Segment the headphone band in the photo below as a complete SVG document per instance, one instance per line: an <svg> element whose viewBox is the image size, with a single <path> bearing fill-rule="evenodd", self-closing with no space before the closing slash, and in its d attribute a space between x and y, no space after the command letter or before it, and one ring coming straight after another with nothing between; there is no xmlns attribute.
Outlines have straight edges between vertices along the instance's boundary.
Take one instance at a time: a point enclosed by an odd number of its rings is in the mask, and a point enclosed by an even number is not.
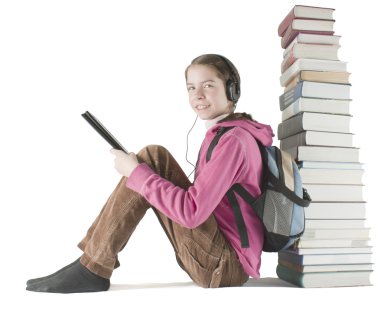
<svg viewBox="0 0 380 313"><path fill-rule="evenodd" d="M219 57L227 66L229 70L230 73L230 77L226 84L227 93L229 100L233 101L236 104L240 96L240 81L238 78L237 70L230 60L223 56L218 54L215 54L215 56Z"/></svg>

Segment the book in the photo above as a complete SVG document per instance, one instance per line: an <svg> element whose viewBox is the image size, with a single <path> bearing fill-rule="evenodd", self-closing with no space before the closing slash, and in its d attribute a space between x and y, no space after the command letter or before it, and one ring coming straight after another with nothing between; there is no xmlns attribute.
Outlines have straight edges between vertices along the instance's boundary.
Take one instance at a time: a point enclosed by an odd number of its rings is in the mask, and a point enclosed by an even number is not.
<svg viewBox="0 0 380 313"><path fill-rule="evenodd" d="M323 264L354 264L371 263L372 253L362 253L340 254L321 254L303 255L295 254L284 251L278 251L278 258L295 264L305 265L309 265L316 264L316 265Z"/></svg>
<svg viewBox="0 0 380 313"><path fill-rule="evenodd" d="M351 100L324 99L312 98L299 97L299 98L286 107L282 112L282 121L284 121L302 112L306 112L323 113L345 115L350 115Z"/></svg>
<svg viewBox="0 0 380 313"><path fill-rule="evenodd" d="M301 112L301 113L288 119L284 121L278 125L277 135L279 140L307 130L321 131L328 132L346 133L350 133L351 116L331 114L316 113L310 112Z"/></svg>
<svg viewBox="0 0 380 313"><path fill-rule="evenodd" d="M350 85L344 84L321 83L317 82L305 81L300 81L295 87L280 95L279 99L280 107L281 112L301 97L312 98L329 99L350 100Z"/></svg>
<svg viewBox="0 0 380 313"><path fill-rule="evenodd" d="M279 25L278 28L278 34L281 38L292 21L296 18L305 18L316 19L333 20L333 13L335 9L329 8L317 7L313 6L295 5L290 11Z"/></svg>
<svg viewBox="0 0 380 313"><path fill-rule="evenodd" d="M281 47L285 49L294 39L299 33L318 34L333 35L334 31L333 29L335 21L333 20L326 20L304 19L293 19L286 30L281 40Z"/></svg>
<svg viewBox="0 0 380 313"><path fill-rule="evenodd" d="M283 138L280 143L280 148L285 150L292 148L296 146L304 146L308 145L323 146L348 147L352 147L353 143L353 134L341 133L326 132L312 131L305 131L286 138Z"/></svg>
<svg viewBox="0 0 380 313"><path fill-rule="evenodd" d="M338 219L336 220L345 219L352 219L356 220L365 219L366 215L366 202L318 202L312 201L309 206L304 209L305 215L306 220L317 219Z"/></svg>
<svg viewBox="0 0 380 313"><path fill-rule="evenodd" d="M340 43L341 36L336 35L312 34L303 33L299 33L295 38L288 46L287 48L283 50L283 57L292 49L293 45L298 44L296 43L314 44L335 45L339 45Z"/></svg>
<svg viewBox="0 0 380 313"><path fill-rule="evenodd" d="M349 147L336 147L314 146L298 146L290 148L284 150L290 154L295 160L300 161L311 161L334 162L359 162L359 148Z"/></svg>
<svg viewBox="0 0 380 313"><path fill-rule="evenodd" d="M328 229L353 228L365 228L365 219L306 219L305 222L305 228L308 229Z"/></svg>
<svg viewBox="0 0 380 313"><path fill-rule="evenodd" d="M304 168L300 168L300 172L301 178L303 183L316 184L334 184L363 185L362 177L363 179L364 170L336 169L318 169Z"/></svg>
<svg viewBox="0 0 380 313"><path fill-rule="evenodd" d="M303 184L303 187L306 188L309 194L313 201L322 202L363 202L363 185L330 185L324 184L326 185L318 184Z"/></svg>
<svg viewBox="0 0 380 313"><path fill-rule="evenodd" d="M361 254L372 253L372 247L370 246L366 246L362 247L331 247L309 248L295 248L286 250L287 253L292 253L300 255L311 255L332 254L355 254L359 253Z"/></svg>
<svg viewBox="0 0 380 313"><path fill-rule="evenodd" d="M304 238L300 237L295 244L295 247L302 248L317 248L338 247L363 247L368 246L369 239L364 240L350 239L311 239Z"/></svg>
<svg viewBox="0 0 380 313"><path fill-rule="evenodd" d="M281 265L293 270L301 273L320 272L332 272L353 271L373 271L373 263L353 264L332 264L310 265L303 265L295 264L281 259L277 261ZM313 249L307 249L310 250L315 250ZM306 249L301 249L304 250Z"/></svg>
<svg viewBox="0 0 380 313"><path fill-rule="evenodd" d="M305 230L302 236L303 238L318 239L343 239L347 238L356 239L368 239L369 237L369 233L370 229L368 228L355 228L351 229L305 229Z"/></svg>
<svg viewBox="0 0 380 313"><path fill-rule="evenodd" d="M279 278L300 287L309 288L315 288L322 287L320 288L334 287L357 286L367 286L371 285L370 280L370 275L372 271L346 271L332 272L323 272L301 273L290 269L281 265L277 265L276 272Z"/></svg>
<svg viewBox="0 0 380 313"><path fill-rule="evenodd" d="M355 162L325 162L305 161L301 161L298 165L300 169L301 167L308 168L326 168L345 169L363 169L363 163Z"/></svg>
<svg viewBox="0 0 380 313"><path fill-rule="evenodd" d="M340 47L339 45L331 45L315 44L295 43L285 56L282 62L281 67L281 71L282 73L299 58L317 59L332 60L338 60L338 51Z"/></svg>
<svg viewBox="0 0 380 313"><path fill-rule="evenodd" d="M284 89L284 93L292 88L294 88L299 82L304 81L310 81L326 83L349 84L349 76L352 74L348 72L342 72L320 71L314 71L302 70L297 74L290 80L289 80Z"/></svg>
<svg viewBox="0 0 380 313"><path fill-rule="evenodd" d="M297 59L280 77L280 83L282 87L286 86L289 81L297 74L302 70L315 71L343 72L347 72L347 62L330 60L308 59Z"/></svg>
<svg viewBox="0 0 380 313"><path fill-rule="evenodd" d="M80 115L94 128L94 130L104 139L115 149L121 150L128 154L128 152L120 143L104 126L97 118L88 111L87 111Z"/></svg>

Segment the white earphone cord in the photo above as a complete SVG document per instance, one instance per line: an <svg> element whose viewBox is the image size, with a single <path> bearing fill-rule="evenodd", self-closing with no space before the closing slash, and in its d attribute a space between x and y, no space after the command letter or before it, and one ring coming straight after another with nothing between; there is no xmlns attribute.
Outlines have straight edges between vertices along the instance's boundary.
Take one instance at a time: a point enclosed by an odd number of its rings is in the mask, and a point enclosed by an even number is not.
<svg viewBox="0 0 380 313"><path fill-rule="evenodd" d="M196 166L188 160L187 156L188 152L188 141L189 135L191 131L194 127L198 118L198 115L197 115L195 120L187 135L186 152L186 161L194 167L194 168L191 173L187 176L189 178L195 170L196 168Z"/></svg>

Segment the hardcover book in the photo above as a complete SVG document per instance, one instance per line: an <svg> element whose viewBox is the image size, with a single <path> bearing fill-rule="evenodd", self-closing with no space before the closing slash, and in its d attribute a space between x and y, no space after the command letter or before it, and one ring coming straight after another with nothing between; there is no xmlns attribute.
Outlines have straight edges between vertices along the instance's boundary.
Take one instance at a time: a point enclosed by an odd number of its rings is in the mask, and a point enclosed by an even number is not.
<svg viewBox="0 0 380 313"><path fill-rule="evenodd" d="M318 146L347 147L353 147L353 134L343 133L324 132L316 131L305 131L286 138L282 139L280 145L281 149L287 150L297 146L305 146L309 145Z"/></svg>
<svg viewBox="0 0 380 313"><path fill-rule="evenodd" d="M311 219L325 219L338 220L351 219L358 220L366 218L366 202L320 202L312 201L309 206L305 208L305 216L306 220Z"/></svg>
<svg viewBox="0 0 380 313"><path fill-rule="evenodd" d="M335 35L325 35L315 34L299 33L295 38L288 46L283 52L283 56L285 56L292 48L296 43L314 44L333 45L339 45L340 43L341 36Z"/></svg>
<svg viewBox="0 0 380 313"><path fill-rule="evenodd" d="M295 159L299 161L311 161L334 162L359 162L359 148L343 147L312 146L297 146L292 148L284 149L286 151Z"/></svg>
<svg viewBox="0 0 380 313"><path fill-rule="evenodd" d="M333 20L333 13L335 9L329 8L317 7L313 6L295 5L286 16L283 20L278 27L278 35L282 37L292 21L296 18L321 19L328 20Z"/></svg>
<svg viewBox="0 0 380 313"><path fill-rule="evenodd" d="M308 130L327 132L350 133L351 116L330 114L317 113L307 112L303 112L286 120L279 124L278 127L277 133L280 140L298 133Z"/></svg>
<svg viewBox="0 0 380 313"><path fill-rule="evenodd" d="M338 60L338 51L340 47L339 45L331 45L313 44L295 43L289 51L284 57L283 61L281 65L281 71L282 73L299 58L319 59L330 60Z"/></svg>
<svg viewBox="0 0 380 313"><path fill-rule="evenodd" d="M304 19L294 19L289 25L284 34L281 40L281 46L285 49L294 39L299 33L318 34L333 35L334 31L333 29L335 21L333 20L326 20Z"/></svg>
<svg viewBox="0 0 380 313"><path fill-rule="evenodd" d="M285 87L290 80L297 74L302 70L317 71L343 72L347 72L347 62L329 60L309 59L297 59L280 77L280 83L282 87Z"/></svg>
<svg viewBox="0 0 380 313"><path fill-rule="evenodd" d="M362 177L363 179L364 170L335 169L318 169L304 168L300 168L300 172L303 183L314 184L334 184L363 185Z"/></svg>
<svg viewBox="0 0 380 313"><path fill-rule="evenodd" d="M315 288L320 287L324 288L329 287L361 286L366 286L371 285L370 280L370 275L373 271L352 271L342 272L344 271L336 272L324 272L302 273L295 271L281 265L278 265L276 271L279 278L284 280L297 286L307 288Z"/></svg>
<svg viewBox="0 0 380 313"><path fill-rule="evenodd" d="M326 185L318 184L303 184L304 188L306 188L311 197L313 201L320 202L363 202L363 185L330 185L324 184Z"/></svg>
<svg viewBox="0 0 380 313"><path fill-rule="evenodd" d="M282 111L301 97L310 98L331 99L346 100L350 100L350 85L344 84L321 83L317 82L305 81L301 81L293 88L289 90L283 94L279 97L280 109Z"/></svg>

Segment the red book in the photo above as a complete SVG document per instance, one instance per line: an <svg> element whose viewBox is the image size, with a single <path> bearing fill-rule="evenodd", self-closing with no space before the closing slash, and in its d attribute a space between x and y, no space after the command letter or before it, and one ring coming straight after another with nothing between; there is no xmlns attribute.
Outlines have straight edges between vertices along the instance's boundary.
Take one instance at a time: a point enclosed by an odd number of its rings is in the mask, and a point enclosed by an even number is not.
<svg viewBox="0 0 380 313"><path fill-rule="evenodd" d="M295 5L292 9L280 24L278 28L278 36L283 37L287 29L293 20L297 18L314 19L333 20L333 13L335 9L329 8L316 7L312 6Z"/></svg>
<svg viewBox="0 0 380 313"><path fill-rule="evenodd" d="M294 20L290 23L281 40L281 46L285 49L294 39L299 33L317 34L326 35L333 35L334 33L333 27L335 22L334 20L330 20L296 19L292 19Z"/></svg>

